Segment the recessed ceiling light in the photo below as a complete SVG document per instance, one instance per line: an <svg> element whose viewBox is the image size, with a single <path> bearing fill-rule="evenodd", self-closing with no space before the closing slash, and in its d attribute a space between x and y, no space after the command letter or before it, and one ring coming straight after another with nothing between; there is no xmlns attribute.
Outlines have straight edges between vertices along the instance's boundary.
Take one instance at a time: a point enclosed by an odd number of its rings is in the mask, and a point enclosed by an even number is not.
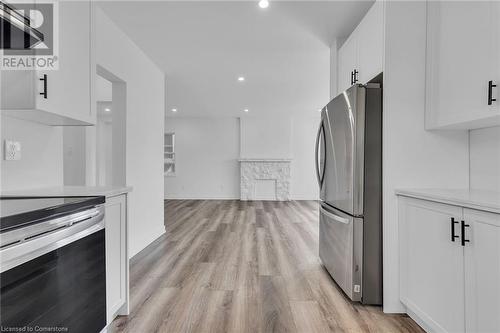
<svg viewBox="0 0 500 333"><path fill-rule="evenodd" d="M269 1L267 0L260 0L258 4L260 8L264 9L269 7Z"/></svg>
<svg viewBox="0 0 500 333"><path fill-rule="evenodd" d="M174 108L170 111L175 112L177 112L177 110L178 109Z"/></svg>
<svg viewBox="0 0 500 333"><path fill-rule="evenodd" d="M244 112L249 112L249 109L244 109Z"/></svg>
<svg viewBox="0 0 500 333"><path fill-rule="evenodd" d="M104 111L109 112L112 110L109 108L105 108Z"/></svg>
<svg viewBox="0 0 500 333"><path fill-rule="evenodd" d="M245 81L245 77L241 76L239 78L238 76L238 81L241 82Z"/></svg>

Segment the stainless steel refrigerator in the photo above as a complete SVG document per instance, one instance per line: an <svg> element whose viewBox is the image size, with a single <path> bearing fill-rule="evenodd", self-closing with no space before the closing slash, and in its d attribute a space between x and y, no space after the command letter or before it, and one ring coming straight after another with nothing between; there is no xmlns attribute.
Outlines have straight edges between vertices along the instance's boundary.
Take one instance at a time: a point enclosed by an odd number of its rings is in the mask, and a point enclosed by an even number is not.
<svg viewBox="0 0 500 333"><path fill-rule="evenodd" d="M382 116L382 90L378 84L354 85L332 100L321 112L321 118L316 143L316 169L320 192L320 206L319 255L325 267L341 289L353 300L366 304L382 304Z"/></svg>

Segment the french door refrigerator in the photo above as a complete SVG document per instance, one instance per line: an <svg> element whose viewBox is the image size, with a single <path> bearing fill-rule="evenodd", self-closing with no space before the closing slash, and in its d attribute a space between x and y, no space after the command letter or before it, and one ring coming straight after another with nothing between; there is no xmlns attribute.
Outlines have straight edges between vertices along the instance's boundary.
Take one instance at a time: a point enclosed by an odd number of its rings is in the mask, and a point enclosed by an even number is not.
<svg viewBox="0 0 500 333"><path fill-rule="evenodd" d="M321 118L316 141L316 170L320 191L319 255L325 267L337 284L351 300L367 304L382 304L382 125L382 90L378 84L354 85L332 100L321 112Z"/></svg>

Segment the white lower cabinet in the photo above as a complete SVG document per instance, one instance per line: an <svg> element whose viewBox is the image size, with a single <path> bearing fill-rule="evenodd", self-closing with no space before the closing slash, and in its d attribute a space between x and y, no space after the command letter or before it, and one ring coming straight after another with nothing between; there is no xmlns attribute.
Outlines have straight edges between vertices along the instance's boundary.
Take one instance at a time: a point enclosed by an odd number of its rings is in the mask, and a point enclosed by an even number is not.
<svg viewBox="0 0 500 333"><path fill-rule="evenodd" d="M400 245L401 254L400 258L401 276L401 301L434 331L449 332L464 332L464 321L459 319L464 317L464 295L463 291L464 277L463 249L458 239L451 241L451 218L458 219L454 233L458 235L461 212L461 208L442 204L401 197L400 202Z"/></svg>
<svg viewBox="0 0 500 333"><path fill-rule="evenodd" d="M106 273L107 287L106 291L107 313L107 322L109 323L118 315L128 315L128 264L127 241L127 211L126 206L127 204L126 195L120 195L118 196L106 198L105 210L106 246Z"/></svg>
<svg viewBox="0 0 500 333"><path fill-rule="evenodd" d="M468 209L464 209L464 219L470 227L466 229L466 238L470 240L465 247L465 297L467 301L465 305L466 319L466 332L500 332L500 215Z"/></svg>
<svg viewBox="0 0 500 333"><path fill-rule="evenodd" d="M400 295L402 303L407 307L409 314L429 332L442 332L495 333L500 332L500 215L481 211L464 208L459 206L400 196L399 201L400 276Z"/></svg>

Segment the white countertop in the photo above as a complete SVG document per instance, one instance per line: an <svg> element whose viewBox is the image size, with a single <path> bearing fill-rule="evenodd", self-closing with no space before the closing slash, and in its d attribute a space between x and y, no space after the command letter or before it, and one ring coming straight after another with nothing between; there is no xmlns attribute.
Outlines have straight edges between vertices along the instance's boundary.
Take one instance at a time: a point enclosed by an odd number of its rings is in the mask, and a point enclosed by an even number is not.
<svg viewBox="0 0 500 333"><path fill-rule="evenodd" d="M397 195L399 195L416 198L439 202L459 206L496 213L500 213L500 192L480 190L460 189L399 189L395 191Z"/></svg>
<svg viewBox="0 0 500 333"><path fill-rule="evenodd" d="M60 186L58 187L50 187L29 189L6 191L1 191L0 196L5 197L13 197L22 196L37 197L60 196L64 197L79 196L102 196L111 197L127 193L132 191L132 187L122 186Z"/></svg>

